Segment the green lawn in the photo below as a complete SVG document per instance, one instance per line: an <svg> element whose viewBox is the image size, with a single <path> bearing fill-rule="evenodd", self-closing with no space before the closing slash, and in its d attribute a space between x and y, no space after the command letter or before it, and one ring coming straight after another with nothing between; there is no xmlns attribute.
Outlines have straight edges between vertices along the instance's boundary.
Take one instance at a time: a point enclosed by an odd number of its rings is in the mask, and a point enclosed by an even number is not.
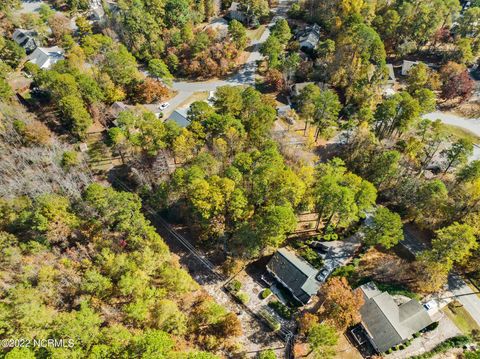
<svg viewBox="0 0 480 359"><path fill-rule="evenodd" d="M441 127L443 131L446 135L452 135L457 138L462 138L469 139L472 143L476 144L480 144L480 137L469 131L459 127L452 125L442 124Z"/></svg>
<svg viewBox="0 0 480 359"><path fill-rule="evenodd" d="M260 25L259 27L255 29L251 29L247 30L247 34L248 38L252 41L260 39L260 38L265 30L266 29L266 25Z"/></svg>
<svg viewBox="0 0 480 359"><path fill-rule="evenodd" d="M449 319L451 319L458 328L465 334L470 334L472 330L477 329L475 330L480 330L480 328L476 322L460 303L456 301L442 309Z"/></svg>

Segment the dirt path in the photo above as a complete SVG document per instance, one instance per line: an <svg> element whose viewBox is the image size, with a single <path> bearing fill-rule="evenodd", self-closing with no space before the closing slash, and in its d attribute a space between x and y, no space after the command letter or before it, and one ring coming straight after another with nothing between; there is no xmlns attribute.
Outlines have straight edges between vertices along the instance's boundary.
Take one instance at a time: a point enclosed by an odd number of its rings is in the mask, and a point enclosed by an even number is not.
<svg viewBox="0 0 480 359"><path fill-rule="evenodd" d="M285 343L263 323L259 319L248 312L233 299L223 288L226 279L222 275L218 274L213 266L203 254L195 250L188 241L169 227L164 220L154 213L149 212L149 218L154 226L170 248L170 250L180 257L180 263L188 270L190 274L215 301L231 311L237 314L242 324L243 334L239 340L247 357L255 357L260 350L273 349L276 353L278 358L285 358Z"/></svg>

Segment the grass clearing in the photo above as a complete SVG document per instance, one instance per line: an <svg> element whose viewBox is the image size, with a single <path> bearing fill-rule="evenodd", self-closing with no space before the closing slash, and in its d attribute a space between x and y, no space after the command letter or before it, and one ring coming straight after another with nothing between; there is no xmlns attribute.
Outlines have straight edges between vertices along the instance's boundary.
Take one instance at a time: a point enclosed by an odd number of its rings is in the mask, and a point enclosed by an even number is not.
<svg viewBox="0 0 480 359"><path fill-rule="evenodd" d="M252 41L259 40L266 28L266 25L260 25L258 28L254 29L248 29L247 32L247 37Z"/></svg>
<svg viewBox="0 0 480 359"><path fill-rule="evenodd" d="M459 139L462 138L470 140L472 143L476 144L480 144L480 137L479 137L473 133L467 130L453 125L443 124L442 123L441 127L443 131L446 135L450 135L455 137Z"/></svg>
<svg viewBox="0 0 480 359"><path fill-rule="evenodd" d="M453 321L456 326L465 334L470 334L472 330L477 329L475 330L480 330L480 326L476 322L460 303L457 301L455 301L450 304L441 310L446 314L449 319Z"/></svg>
<svg viewBox="0 0 480 359"><path fill-rule="evenodd" d="M205 101L208 99L209 95L209 91L198 91L200 92L195 92L178 106L178 108L185 108L189 106L191 104L196 101Z"/></svg>

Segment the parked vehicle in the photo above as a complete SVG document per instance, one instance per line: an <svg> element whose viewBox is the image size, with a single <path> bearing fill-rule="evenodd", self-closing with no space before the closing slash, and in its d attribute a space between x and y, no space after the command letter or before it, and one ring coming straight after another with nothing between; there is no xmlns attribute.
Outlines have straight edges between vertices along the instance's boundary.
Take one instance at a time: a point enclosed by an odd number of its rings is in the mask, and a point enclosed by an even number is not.
<svg viewBox="0 0 480 359"><path fill-rule="evenodd" d="M159 109L163 111L164 110L170 106L170 103L169 102L165 102L159 105Z"/></svg>

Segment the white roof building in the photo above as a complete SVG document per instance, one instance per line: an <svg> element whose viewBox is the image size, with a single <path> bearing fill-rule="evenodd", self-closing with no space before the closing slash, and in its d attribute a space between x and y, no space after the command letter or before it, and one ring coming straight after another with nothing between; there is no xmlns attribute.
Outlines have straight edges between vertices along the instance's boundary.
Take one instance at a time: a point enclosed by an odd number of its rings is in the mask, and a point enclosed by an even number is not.
<svg viewBox="0 0 480 359"><path fill-rule="evenodd" d="M404 60L402 64L402 68L401 72L402 76L407 76L410 69L420 63L418 61L414 61Z"/></svg>
<svg viewBox="0 0 480 359"><path fill-rule="evenodd" d="M28 57L29 61L37 65L42 69L49 69L53 65L59 61L64 59L64 50L61 48L56 46L54 47L48 47L50 48L42 47L37 47Z"/></svg>

